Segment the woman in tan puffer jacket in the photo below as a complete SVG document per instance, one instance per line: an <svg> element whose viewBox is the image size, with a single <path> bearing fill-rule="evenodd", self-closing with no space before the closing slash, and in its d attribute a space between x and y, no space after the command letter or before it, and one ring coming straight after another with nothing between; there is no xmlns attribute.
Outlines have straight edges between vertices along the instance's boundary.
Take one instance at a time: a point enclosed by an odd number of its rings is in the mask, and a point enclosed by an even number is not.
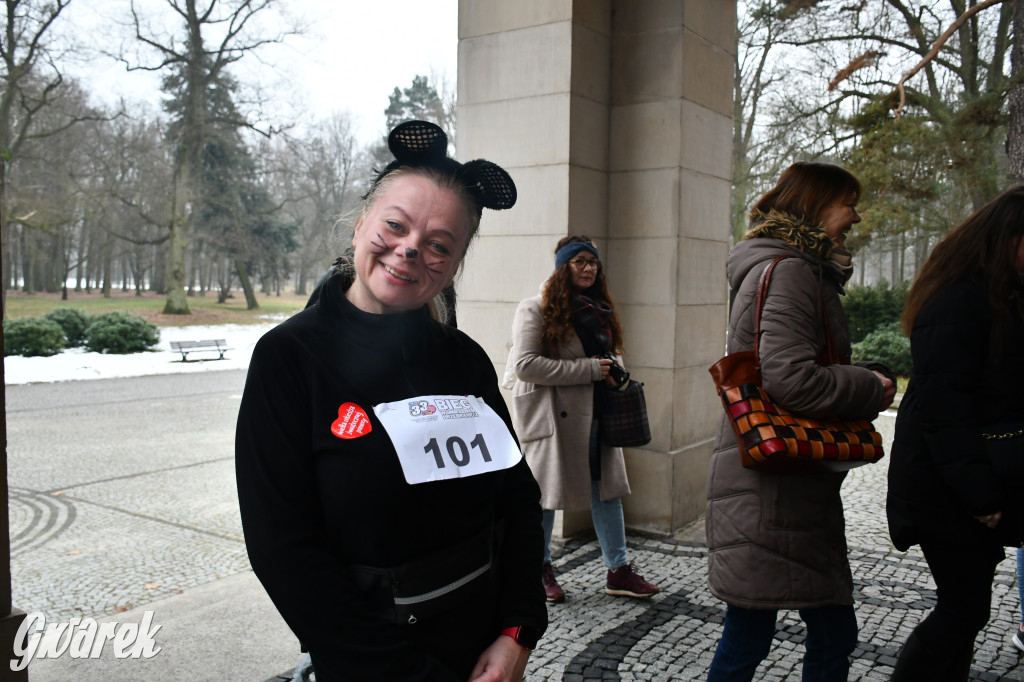
<svg viewBox="0 0 1024 682"><path fill-rule="evenodd" d="M713 594L728 603L723 632L709 673L708 682L750 680L771 648L778 609L797 609L808 628L802 678L806 680L845 680L857 637L840 489L845 473L802 475L769 474L743 468L731 428L723 415L708 475L706 525L709 554L709 585ZM890 405L895 394L894 377L881 365L819 364L819 358L827 357L826 316L835 351L848 364L851 351L846 319L839 297L852 272L850 253L845 248L846 233L861 219L855 207L861 189L856 177L832 164L799 162L785 170L776 186L761 198L750 215L750 227L743 240L732 249L726 271L734 295L729 328L729 352L748 350L753 346L754 296L763 269L778 256L796 256L780 261L774 270L762 314L759 354L764 388L774 400L794 413L819 418L871 419Z"/></svg>

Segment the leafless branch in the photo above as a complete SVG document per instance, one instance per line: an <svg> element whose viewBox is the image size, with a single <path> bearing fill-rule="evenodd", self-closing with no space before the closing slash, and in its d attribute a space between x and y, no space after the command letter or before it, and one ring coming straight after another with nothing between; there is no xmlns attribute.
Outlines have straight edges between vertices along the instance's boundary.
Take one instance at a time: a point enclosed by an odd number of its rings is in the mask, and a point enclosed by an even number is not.
<svg viewBox="0 0 1024 682"><path fill-rule="evenodd" d="M902 75L895 88L899 94L899 104L894 110L894 118L899 118L906 102L904 83L915 75L922 68L937 57L939 51L948 40L966 21L979 12L994 5L1013 0L986 0L970 8L957 18L951 25L938 39L930 50L917 65Z"/></svg>
<svg viewBox="0 0 1024 682"><path fill-rule="evenodd" d="M878 57L883 56L885 53L875 50L868 50L863 53L854 59L833 78L828 85L828 91L832 91L843 81L860 69L876 64Z"/></svg>

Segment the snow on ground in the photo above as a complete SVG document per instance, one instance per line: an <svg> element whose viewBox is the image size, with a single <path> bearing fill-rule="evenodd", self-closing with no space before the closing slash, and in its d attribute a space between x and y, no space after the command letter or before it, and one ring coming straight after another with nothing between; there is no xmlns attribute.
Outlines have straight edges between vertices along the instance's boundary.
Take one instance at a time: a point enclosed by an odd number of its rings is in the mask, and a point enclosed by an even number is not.
<svg viewBox="0 0 1024 682"><path fill-rule="evenodd" d="M67 350L51 357L33 357L9 356L4 358L4 371L5 385L140 376L162 374L247 369L254 345L261 335L276 325L278 321L269 321L263 324L166 327L159 328L160 340L153 351L123 355L88 352L81 348ZM218 360L218 354L212 351L190 352L188 362L181 362L181 354L170 350L170 341L197 341L207 339L226 339L229 348L223 360Z"/></svg>

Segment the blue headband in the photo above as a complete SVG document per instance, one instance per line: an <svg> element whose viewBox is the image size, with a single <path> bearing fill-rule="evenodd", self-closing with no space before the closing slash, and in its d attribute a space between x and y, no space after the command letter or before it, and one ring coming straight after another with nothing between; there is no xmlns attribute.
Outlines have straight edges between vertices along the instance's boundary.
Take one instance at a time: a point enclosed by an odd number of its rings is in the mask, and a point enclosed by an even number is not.
<svg viewBox="0 0 1024 682"><path fill-rule="evenodd" d="M600 261L599 252L592 242L574 242L564 246L556 252L555 264L556 268L560 267L569 261L580 252L585 250L591 253Z"/></svg>

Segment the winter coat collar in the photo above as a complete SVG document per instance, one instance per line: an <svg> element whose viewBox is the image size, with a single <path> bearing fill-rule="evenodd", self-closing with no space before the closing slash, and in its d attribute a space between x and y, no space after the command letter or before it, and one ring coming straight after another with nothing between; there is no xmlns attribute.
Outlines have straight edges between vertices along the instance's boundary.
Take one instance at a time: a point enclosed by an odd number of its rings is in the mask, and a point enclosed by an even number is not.
<svg viewBox="0 0 1024 682"><path fill-rule="evenodd" d="M743 240L732 249L727 265L727 273L730 286L736 290L751 269L761 263L781 255L791 255L795 253L814 264L821 274L834 281L841 289L853 274L852 258L850 252L837 246L821 228L788 214L772 211L767 214L756 211L751 214L751 226Z"/></svg>
<svg viewBox="0 0 1024 682"><path fill-rule="evenodd" d="M827 260L831 252L836 246L822 228L792 215L773 210L765 213L755 209L750 214L750 226L743 239L768 238L780 239L800 251Z"/></svg>

